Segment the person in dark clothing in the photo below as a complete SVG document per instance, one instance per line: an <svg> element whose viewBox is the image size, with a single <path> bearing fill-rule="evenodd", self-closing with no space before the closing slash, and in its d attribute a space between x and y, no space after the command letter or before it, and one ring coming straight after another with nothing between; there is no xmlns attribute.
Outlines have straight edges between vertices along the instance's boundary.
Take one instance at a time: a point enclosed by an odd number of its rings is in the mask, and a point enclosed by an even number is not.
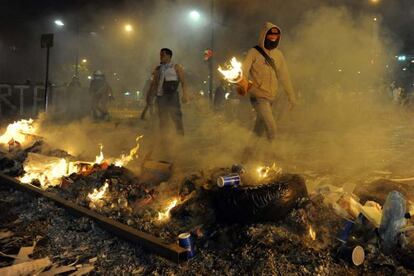
<svg viewBox="0 0 414 276"><path fill-rule="evenodd" d="M98 120L104 120L108 121L110 119L110 115L108 109L108 105L109 101L113 98L112 95L112 90L106 80L105 75L101 71L97 70L94 74L90 84L89 91L92 100L91 105L91 110L93 119Z"/></svg>

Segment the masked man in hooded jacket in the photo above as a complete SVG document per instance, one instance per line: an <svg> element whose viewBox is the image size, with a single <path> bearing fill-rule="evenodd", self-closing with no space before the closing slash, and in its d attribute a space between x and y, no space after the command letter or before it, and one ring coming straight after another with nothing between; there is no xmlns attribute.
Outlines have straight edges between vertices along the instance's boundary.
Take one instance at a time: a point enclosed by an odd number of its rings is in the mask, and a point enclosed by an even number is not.
<svg viewBox="0 0 414 276"><path fill-rule="evenodd" d="M251 85L248 91L251 103L257 115L253 132L260 137L266 132L268 140L271 141L276 137L276 122L272 110L272 106L277 96L279 84L281 84L289 100L290 110L296 105L296 98L290 78L288 68L283 54L278 48L281 36L281 29L272 23L266 22L259 36L259 44L248 51L242 66L243 74L249 81ZM246 149L243 155L243 159L246 159L252 152L251 144Z"/></svg>

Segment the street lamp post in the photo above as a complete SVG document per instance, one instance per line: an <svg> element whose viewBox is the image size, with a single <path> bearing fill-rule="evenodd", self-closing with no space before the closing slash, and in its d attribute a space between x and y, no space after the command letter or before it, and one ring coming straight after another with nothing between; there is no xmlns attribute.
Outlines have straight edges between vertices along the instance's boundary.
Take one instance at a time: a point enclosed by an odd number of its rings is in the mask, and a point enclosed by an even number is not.
<svg viewBox="0 0 414 276"><path fill-rule="evenodd" d="M210 18L211 36L211 43L210 47L213 54L210 59L209 66L209 77L210 75L209 82L209 99L211 107L213 104L213 89L214 79L213 74L214 70L213 66L214 56L214 0L211 0L211 14Z"/></svg>

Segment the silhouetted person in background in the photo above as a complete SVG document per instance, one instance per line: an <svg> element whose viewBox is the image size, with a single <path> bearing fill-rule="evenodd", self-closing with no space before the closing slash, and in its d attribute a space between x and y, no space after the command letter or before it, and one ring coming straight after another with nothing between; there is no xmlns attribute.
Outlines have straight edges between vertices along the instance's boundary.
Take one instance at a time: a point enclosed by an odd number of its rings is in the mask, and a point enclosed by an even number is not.
<svg viewBox="0 0 414 276"><path fill-rule="evenodd" d="M108 109L108 105L109 101L113 98L112 94L112 90L107 82L104 74L99 70L94 72L90 85L89 89L89 93L91 97L91 108L92 118L98 121L104 120L108 121L110 119L110 115Z"/></svg>

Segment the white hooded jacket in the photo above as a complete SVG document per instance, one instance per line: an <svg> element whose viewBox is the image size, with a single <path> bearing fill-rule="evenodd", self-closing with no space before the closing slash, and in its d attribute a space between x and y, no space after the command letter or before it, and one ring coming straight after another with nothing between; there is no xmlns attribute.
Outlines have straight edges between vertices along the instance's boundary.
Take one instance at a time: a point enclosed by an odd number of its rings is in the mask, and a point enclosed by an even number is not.
<svg viewBox="0 0 414 276"><path fill-rule="evenodd" d="M295 101L295 96L288 69L286 62L282 53L277 47L271 50L267 50L264 45L266 34L271 28L276 28L281 32L280 28L271 23L267 22L261 32L259 37L259 41L258 45L273 59L277 70L277 76L272 67L266 63L266 60L261 53L254 48L250 49L247 54L243 63L243 75L247 77L252 82L252 86L248 91L253 96L259 98L264 98L273 101L277 94L279 83L281 83L291 103Z"/></svg>

